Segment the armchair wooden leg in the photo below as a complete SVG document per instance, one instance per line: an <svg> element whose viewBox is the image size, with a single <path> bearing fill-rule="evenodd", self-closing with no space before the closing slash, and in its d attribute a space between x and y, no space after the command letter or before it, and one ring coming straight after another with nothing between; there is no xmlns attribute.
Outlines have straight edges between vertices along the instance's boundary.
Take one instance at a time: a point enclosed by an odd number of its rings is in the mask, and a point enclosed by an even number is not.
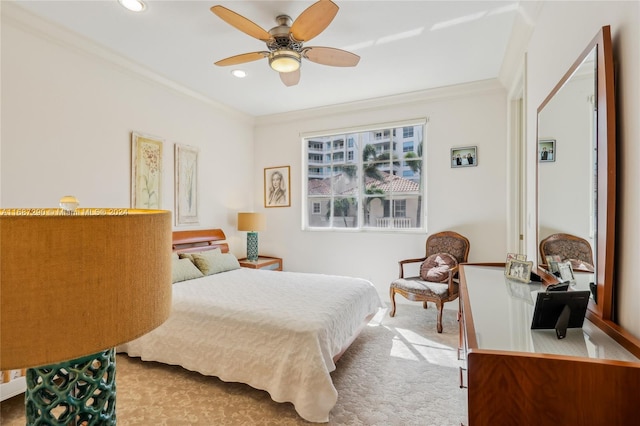
<svg viewBox="0 0 640 426"><path fill-rule="evenodd" d="M390 297L391 301L392 309L389 314L391 318L395 316L396 308L395 296L395 292L393 288L391 288L390 291Z"/></svg>
<svg viewBox="0 0 640 426"><path fill-rule="evenodd" d="M437 331L438 333L442 333L443 329L442 323L443 307L443 303L441 302L437 304L438 313L437 316Z"/></svg>

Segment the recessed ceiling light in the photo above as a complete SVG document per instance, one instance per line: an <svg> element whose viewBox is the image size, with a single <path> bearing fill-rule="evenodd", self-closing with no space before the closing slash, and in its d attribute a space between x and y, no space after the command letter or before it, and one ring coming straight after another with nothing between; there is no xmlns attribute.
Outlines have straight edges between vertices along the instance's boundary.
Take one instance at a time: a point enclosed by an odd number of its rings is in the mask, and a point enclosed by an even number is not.
<svg viewBox="0 0 640 426"><path fill-rule="evenodd" d="M141 0L118 0L118 1L122 6L131 11L138 12L139 12L143 11L146 7L145 3Z"/></svg>
<svg viewBox="0 0 640 426"><path fill-rule="evenodd" d="M243 78L247 76L247 74L244 70L236 69L234 70L232 70L231 73L232 75L238 78Z"/></svg>

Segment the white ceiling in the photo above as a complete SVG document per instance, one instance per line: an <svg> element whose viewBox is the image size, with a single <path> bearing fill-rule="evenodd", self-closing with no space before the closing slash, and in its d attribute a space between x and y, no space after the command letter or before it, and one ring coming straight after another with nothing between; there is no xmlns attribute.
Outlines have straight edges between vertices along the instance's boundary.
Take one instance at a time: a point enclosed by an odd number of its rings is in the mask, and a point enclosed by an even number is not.
<svg viewBox="0 0 640 426"><path fill-rule="evenodd" d="M266 30L275 26L275 16L286 13L294 19L314 1L170 1L146 0L147 10L137 14L124 9L115 0L55 1L32 1L18 0L18 4L30 11L82 35L168 79L221 103L254 116L258 116L373 98L498 77L514 22L519 12L520 1L389 1L333 0L340 8L336 17L325 31L304 45L334 47L357 53L362 58L356 68L336 68L303 61L300 84L286 88L265 59L235 67L216 67L214 61L238 54L266 50L264 43L235 29L210 12L210 7L220 4L248 18ZM234 68L243 68L249 75L239 80L229 73Z"/></svg>

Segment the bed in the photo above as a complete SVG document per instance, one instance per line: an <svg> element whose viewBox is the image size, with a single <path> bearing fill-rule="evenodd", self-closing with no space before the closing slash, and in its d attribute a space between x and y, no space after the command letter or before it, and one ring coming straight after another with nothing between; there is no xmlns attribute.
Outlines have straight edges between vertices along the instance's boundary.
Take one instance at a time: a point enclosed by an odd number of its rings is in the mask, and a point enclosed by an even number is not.
<svg viewBox="0 0 640 426"><path fill-rule="evenodd" d="M173 283L172 313L165 323L151 332L133 341L118 347L118 351L143 360L176 365L229 382L240 382L268 392L275 402L291 402L300 416L309 422L327 422L338 395L330 374L336 367L336 362L382 305L374 286L368 280L340 276L240 268L225 242L224 232L216 230L174 232L174 252L184 257L176 262L189 266L184 258L211 274Z"/></svg>

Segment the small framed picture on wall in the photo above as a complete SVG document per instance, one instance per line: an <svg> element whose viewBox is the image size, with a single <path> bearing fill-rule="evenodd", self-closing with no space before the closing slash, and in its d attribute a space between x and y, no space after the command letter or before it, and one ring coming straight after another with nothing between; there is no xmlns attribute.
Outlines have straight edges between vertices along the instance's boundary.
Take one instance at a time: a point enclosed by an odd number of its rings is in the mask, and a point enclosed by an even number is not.
<svg viewBox="0 0 640 426"><path fill-rule="evenodd" d="M277 167L264 168L264 206L268 208L273 207L289 207L291 204L290 193L290 166L281 166Z"/></svg>
<svg viewBox="0 0 640 426"><path fill-rule="evenodd" d="M477 166L478 162L477 151L477 146L468 146L466 147L457 147L451 148L451 168L468 167Z"/></svg>

